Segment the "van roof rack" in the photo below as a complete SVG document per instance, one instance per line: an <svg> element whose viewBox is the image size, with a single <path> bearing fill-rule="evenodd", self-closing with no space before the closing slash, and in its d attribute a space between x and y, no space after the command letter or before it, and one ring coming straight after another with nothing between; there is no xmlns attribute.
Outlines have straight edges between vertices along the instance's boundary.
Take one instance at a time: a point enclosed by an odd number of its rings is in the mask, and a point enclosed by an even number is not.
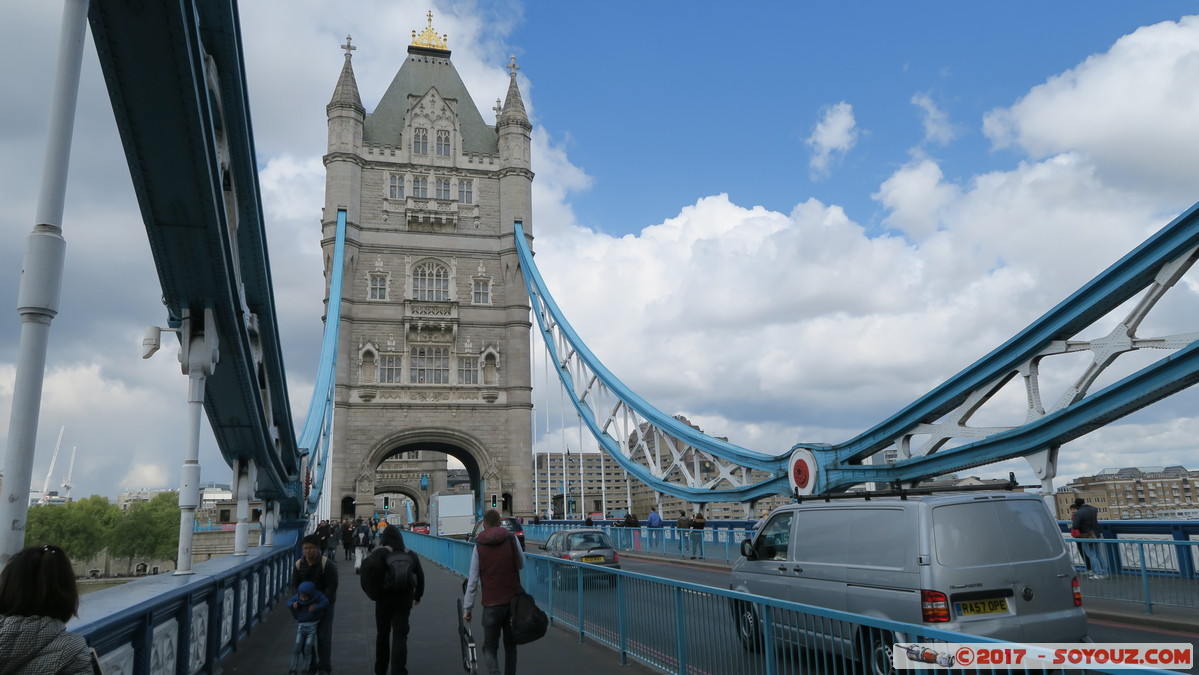
<svg viewBox="0 0 1199 675"><path fill-rule="evenodd" d="M1009 478L1007 482L1000 484L966 485L954 486L935 486L902 488L899 481L892 483L889 489L859 492L825 493L804 496L798 494L798 489L793 496L797 504L806 501L828 501L840 499L863 499L868 501L876 497L898 497L902 500L906 500L910 496L915 496L954 492L989 491L1003 490L1010 491L1018 489L1033 489L1041 486L1027 485L1021 486L1016 481L1014 472L1009 472Z"/></svg>

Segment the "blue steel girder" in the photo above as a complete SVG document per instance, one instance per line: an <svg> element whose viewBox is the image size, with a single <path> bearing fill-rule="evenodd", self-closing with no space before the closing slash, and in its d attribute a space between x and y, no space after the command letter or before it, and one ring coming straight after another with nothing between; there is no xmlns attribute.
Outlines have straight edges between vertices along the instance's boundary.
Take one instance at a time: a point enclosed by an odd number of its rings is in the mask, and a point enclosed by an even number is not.
<svg viewBox="0 0 1199 675"><path fill-rule="evenodd" d="M334 407L336 361L339 345L339 334L344 275L346 270L345 243L347 224L347 213L345 209L339 209L336 216L333 257L330 263L330 273L325 324L316 381L306 419L299 438L299 452L308 458L308 468L315 466L313 481L314 489L308 494L306 509L309 513L315 512L320 500L329 458Z"/></svg>
<svg viewBox="0 0 1199 675"><path fill-rule="evenodd" d="M258 497L280 501L285 514L299 510L293 482L298 472L298 459L277 326L254 148L236 3L231 0L159 2L91 0L89 20L171 322L212 309L220 342L220 361L206 383L205 410L225 461L253 460L258 468Z"/></svg>
<svg viewBox="0 0 1199 675"><path fill-rule="evenodd" d="M564 317L548 291L534 263L528 236L518 221L514 228L521 269L540 331L557 372L574 407L604 451L629 474L658 491L694 502L753 501L762 497L787 491L787 455L770 455L749 450L706 435L653 407L616 378L590 351Z"/></svg>
<svg viewBox="0 0 1199 675"><path fill-rule="evenodd" d="M847 442L835 445L798 443L792 451L810 451L817 465L807 467L811 482L802 492L819 493L842 490L864 481L911 482L1016 457L1026 457L1063 444L1170 395L1199 381L1198 332L1142 339L1135 334L1148 313L1194 264L1199 246L1199 208L1196 204L1007 342L883 422ZM969 427L969 418L1013 377L1022 376L1026 393L1026 420L1010 427ZM1040 363L1046 358L1084 351L1092 351L1092 360L1060 399L1048 406L1042 402L1039 384ZM1094 393L1089 390L1101 373L1122 354L1140 349L1179 350ZM1070 339L1140 293L1140 297L1109 334L1091 341ZM866 458L893 447L899 458L894 464L862 466ZM923 444L913 445L914 438L926 438Z"/></svg>

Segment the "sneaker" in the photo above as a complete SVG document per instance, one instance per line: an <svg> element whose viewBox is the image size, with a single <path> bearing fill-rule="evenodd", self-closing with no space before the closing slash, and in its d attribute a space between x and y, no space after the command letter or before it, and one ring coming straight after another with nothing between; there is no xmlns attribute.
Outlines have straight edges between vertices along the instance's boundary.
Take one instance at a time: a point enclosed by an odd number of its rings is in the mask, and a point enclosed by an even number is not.
<svg viewBox="0 0 1199 675"><path fill-rule="evenodd" d="M1103 580L1107 578L1105 577L1107 576L1103 575L1096 574L1091 576L1091 579L1096 580Z"/></svg>

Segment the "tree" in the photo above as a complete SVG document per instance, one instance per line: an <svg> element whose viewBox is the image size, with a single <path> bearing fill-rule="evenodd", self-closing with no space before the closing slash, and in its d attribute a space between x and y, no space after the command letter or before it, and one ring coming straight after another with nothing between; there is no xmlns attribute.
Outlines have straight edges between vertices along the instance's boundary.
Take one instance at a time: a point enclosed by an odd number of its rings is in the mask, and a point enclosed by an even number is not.
<svg viewBox="0 0 1199 675"><path fill-rule="evenodd" d="M93 559L105 549L116 524L122 515L119 508L109 502L107 497L93 495L80 501L64 504L41 505L30 508L27 520L25 546L52 544L61 547L72 560L83 561Z"/></svg>
<svg viewBox="0 0 1199 675"><path fill-rule="evenodd" d="M161 492L148 502L135 504L130 507L115 527L109 546L109 552L115 557L126 558L128 562L128 571L132 572L134 560L138 558L159 559L173 559L178 550L179 528L178 494L174 492Z"/></svg>

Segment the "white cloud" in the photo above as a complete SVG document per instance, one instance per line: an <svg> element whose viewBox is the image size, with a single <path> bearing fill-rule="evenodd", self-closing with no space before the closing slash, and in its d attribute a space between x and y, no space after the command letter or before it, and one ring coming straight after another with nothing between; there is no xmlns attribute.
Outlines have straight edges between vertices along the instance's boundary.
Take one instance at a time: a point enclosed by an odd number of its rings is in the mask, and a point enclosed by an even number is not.
<svg viewBox="0 0 1199 675"><path fill-rule="evenodd" d="M827 174L833 162L848 153L856 144L859 135L852 105L843 101L822 109L820 118L806 142L812 149L810 167L816 175Z"/></svg>
<svg viewBox="0 0 1199 675"><path fill-rule="evenodd" d="M912 97L911 103L922 110L922 120L925 134L923 142L945 145L952 141L958 134L954 126L950 121L947 113L940 109L929 94L919 93Z"/></svg>
<svg viewBox="0 0 1199 675"><path fill-rule="evenodd" d="M1108 51L1091 56L1077 66L1038 85L1011 107L990 111L983 120L983 130L997 147L1016 147L1036 159L1070 152L1086 158L1104 182L1152 195L1177 209L1194 201L1194 187L1199 180L1199 164L1193 160L1199 153L1199 92L1194 85L1199 76L1199 17L1194 16L1144 27L1117 40Z"/></svg>
<svg viewBox="0 0 1199 675"><path fill-rule="evenodd" d="M914 239L922 239L937 231L941 223L942 211L959 198L961 192L954 186L942 182L943 174L937 163L928 159L922 159L902 168L887 179L873 196L891 211L885 219L886 223L901 230Z"/></svg>
<svg viewBox="0 0 1199 675"><path fill-rule="evenodd" d="M163 467L155 464L135 464L121 480L120 485L126 489L149 488L154 488L170 484L167 472Z"/></svg>

